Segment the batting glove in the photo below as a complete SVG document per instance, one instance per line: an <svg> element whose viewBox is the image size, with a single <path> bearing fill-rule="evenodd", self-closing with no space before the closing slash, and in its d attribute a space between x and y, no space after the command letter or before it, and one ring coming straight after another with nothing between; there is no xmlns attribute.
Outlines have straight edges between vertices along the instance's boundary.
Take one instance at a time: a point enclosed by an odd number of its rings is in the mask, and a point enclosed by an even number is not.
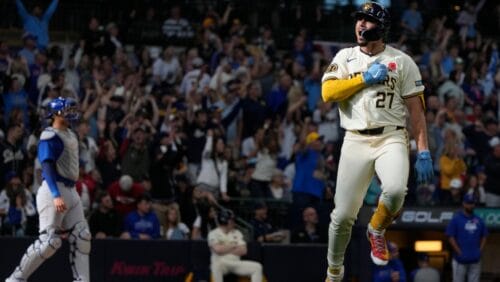
<svg viewBox="0 0 500 282"><path fill-rule="evenodd" d="M417 159L415 164L415 168L417 176L417 183L421 184L425 183L429 183L432 182L434 174L433 169L433 165L430 153L428 150L424 150L426 151L420 151L417 156Z"/></svg>
<svg viewBox="0 0 500 282"><path fill-rule="evenodd" d="M382 81L386 78L388 71L387 67L383 64L377 62L375 63L374 63L369 67L367 71L362 74L364 82L368 85L372 85Z"/></svg>

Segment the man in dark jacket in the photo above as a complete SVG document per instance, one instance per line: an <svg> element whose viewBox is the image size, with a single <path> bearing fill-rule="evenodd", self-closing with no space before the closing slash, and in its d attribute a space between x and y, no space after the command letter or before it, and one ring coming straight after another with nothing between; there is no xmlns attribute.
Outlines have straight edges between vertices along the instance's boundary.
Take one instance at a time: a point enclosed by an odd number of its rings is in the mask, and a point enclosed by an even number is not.
<svg viewBox="0 0 500 282"><path fill-rule="evenodd" d="M119 237L121 230L121 221L120 217L114 209L113 201L111 197L108 193L104 193L99 195L97 200L99 203L99 207L91 213L89 220L89 226L93 237L99 239L107 238L112 237Z"/></svg>

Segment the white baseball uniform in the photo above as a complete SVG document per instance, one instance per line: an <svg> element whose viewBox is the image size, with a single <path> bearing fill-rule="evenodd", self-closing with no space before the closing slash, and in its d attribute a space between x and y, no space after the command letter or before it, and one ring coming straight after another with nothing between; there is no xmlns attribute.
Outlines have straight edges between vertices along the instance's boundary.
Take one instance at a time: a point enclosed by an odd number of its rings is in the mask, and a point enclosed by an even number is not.
<svg viewBox="0 0 500 282"><path fill-rule="evenodd" d="M350 97L339 103L341 126L346 129L346 133L340 157L335 198L335 208L331 214L331 220L329 231L328 261L330 266L338 266L343 265L345 250L350 239L352 226L363 203L363 199L374 173L378 176L382 184L382 193L380 199L392 214L398 212L402 207L405 195L409 171L409 154L407 130L403 129L406 125L407 111L405 104L405 99L421 94L424 89L418 68L412 59L404 53L386 44L385 50L378 54L371 56L361 51L359 46L340 50L334 58L323 77L323 82L330 79L346 79L367 71L368 67L375 62L386 65L389 69L387 78L381 83L366 87Z"/></svg>
<svg viewBox="0 0 500 282"><path fill-rule="evenodd" d="M62 243L60 232L68 232L68 239L70 243L70 263L75 281L90 282L88 255L90 251L90 242L91 236L84 215L82 204L74 185L79 175L78 140L75 133L70 130L60 130L49 127L42 132L40 142L46 142L47 146L39 146L39 159L42 155L41 162L48 159L54 162L58 190L65 203L67 210L61 213L56 211L53 201L54 197L48 183L44 180L37 193L36 199L39 216L39 223L40 237L27 249L20 264L6 281L26 281L31 274L48 258L52 256L60 247Z"/></svg>
<svg viewBox="0 0 500 282"><path fill-rule="evenodd" d="M232 273L245 276L251 276L251 282L262 282L262 265L257 262L245 260L241 260L240 257L232 254L219 255L212 251L211 260L211 269L213 280L215 282L222 282L224 274ZM211 247L217 244L221 244L226 246L231 245L240 246L246 244L240 231L236 229L234 229L226 233L219 227L209 232L208 237L208 245Z"/></svg>

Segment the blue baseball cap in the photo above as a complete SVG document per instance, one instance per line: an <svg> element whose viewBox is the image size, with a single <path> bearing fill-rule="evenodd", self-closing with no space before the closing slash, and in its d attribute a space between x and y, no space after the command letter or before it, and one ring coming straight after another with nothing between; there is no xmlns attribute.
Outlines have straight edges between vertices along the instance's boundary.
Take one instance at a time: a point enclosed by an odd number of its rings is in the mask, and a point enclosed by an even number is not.
<svg viewBox="0 0 500 282"><path fill-rule="evenodd" d="M475 204L476 202L476 200L473 194L469 193L468 193L463 196L463 203L470 204Z"/></svg>
<svg viewBox="0 0 500 282"><path fill-rule="evenodd" d="M13 170L11 170L7 172L4 177L6 179L4 179L6 183L9 183L13 178L18 177L20 176Z"/></svg>

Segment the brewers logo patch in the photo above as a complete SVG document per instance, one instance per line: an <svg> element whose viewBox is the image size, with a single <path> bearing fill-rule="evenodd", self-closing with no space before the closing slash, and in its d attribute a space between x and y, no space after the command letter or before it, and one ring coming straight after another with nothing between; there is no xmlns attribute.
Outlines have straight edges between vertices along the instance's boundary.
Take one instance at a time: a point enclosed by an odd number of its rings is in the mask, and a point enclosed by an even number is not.
<svg viewBox="0 0 500 282"><path fill-rule="evenodd" d="M327 72L336 72L338 69L338 65L336 63L332 63L334 64L329 65L326 71Z"/></svg>

